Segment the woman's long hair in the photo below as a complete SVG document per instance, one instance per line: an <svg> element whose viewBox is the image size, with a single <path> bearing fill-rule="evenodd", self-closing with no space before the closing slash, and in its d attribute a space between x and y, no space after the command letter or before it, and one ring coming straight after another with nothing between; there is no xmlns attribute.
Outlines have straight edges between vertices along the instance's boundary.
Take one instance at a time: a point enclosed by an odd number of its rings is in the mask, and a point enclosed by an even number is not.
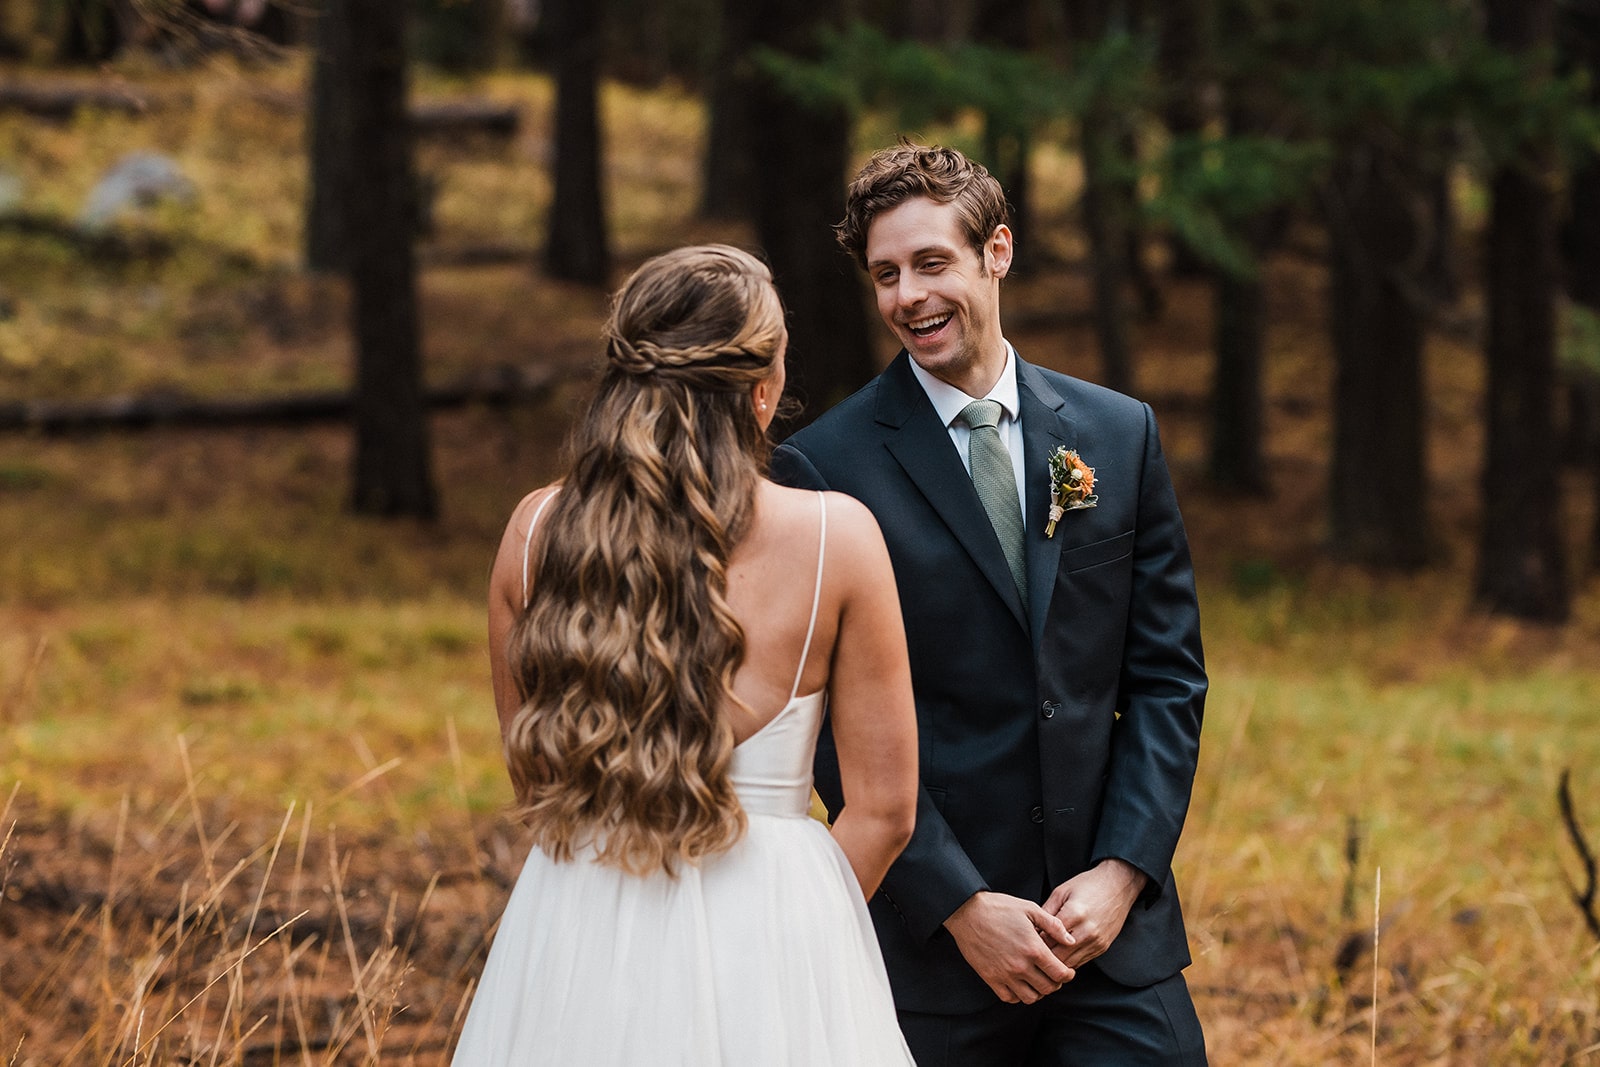
<svg viewBox="0 0 1600 1067"><path fill-rule="evenodd" d="M755 493L767 460L767 441L753 411L751 388L774 372L786 338L782 307L765 265L732 246L711 245L670 251L641 265L616 296L606 331L608 363L593 404L570 436L571 470L540 526L531 565L533 596L510 636L509 659L523 699L507 730L506 753L520 814L538 847L559 861L592 844L600 860L636 873L665 870L731 846L744 831L744 815L729 781L733 734L721 708L742 706L731 687L744 653L744 633L726 603L728 558L750 524Z"/></svg>

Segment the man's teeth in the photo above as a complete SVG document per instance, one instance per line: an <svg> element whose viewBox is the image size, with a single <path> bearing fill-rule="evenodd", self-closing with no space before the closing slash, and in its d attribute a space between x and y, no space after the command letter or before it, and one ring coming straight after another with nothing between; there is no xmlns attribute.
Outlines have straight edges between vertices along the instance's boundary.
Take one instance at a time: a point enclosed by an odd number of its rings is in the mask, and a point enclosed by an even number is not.
<svg viewBox="0 0 1600 1067"><path fill-rule="evenodd" d="M943 314L909 322L908 327L915 332L925 332L941 325L951 317L947 314Z"/></svg>

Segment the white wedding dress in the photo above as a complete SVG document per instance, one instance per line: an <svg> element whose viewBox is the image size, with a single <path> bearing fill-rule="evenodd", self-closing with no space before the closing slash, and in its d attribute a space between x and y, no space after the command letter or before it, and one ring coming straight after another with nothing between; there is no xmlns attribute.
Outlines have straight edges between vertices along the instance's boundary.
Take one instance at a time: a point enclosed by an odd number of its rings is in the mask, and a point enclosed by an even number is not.
<svg viewBox="0 0 1600 1067"><path fill-rule="evenodd" d="M913 1063L897 1024L882 957L858 883L843 853L823 825L810 817L811 765L824 707L824 694L796 695L800 672L783 711L734 749L732 779L747 816L748 830L730 850L682 867L677 875L634 876L584 857L558 864L536 848L530 853L507 904L454 1056L454 1067L647 1065L653 1067L865 1067Z"/></svg>

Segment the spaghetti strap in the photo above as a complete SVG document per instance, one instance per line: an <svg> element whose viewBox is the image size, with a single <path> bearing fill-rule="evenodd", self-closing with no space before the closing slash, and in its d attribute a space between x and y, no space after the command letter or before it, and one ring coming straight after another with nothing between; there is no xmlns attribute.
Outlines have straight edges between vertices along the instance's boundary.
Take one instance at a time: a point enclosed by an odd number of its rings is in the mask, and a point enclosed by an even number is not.
<svg viewBox="0 0 1600 1067"><path fill-rule="evenodd" d="M560 490L555 490L546 495L540 502L530 520L525 542L522 563L522 583L521 587L523 594L522 605L525 610L529 600L528 578L529 560L532 537L537 523L544 509L557 494Z"/></svg>
<svg viewBox="0 0 1600 1067"><path fill-rule="evenodd" d="M826 500L824 492L818 491L817 495L819 506L819 541L815 588L808 627L796 674L789 699L791 704L796 697L807 660L818 614L825 553L826 531Z"/></svg>

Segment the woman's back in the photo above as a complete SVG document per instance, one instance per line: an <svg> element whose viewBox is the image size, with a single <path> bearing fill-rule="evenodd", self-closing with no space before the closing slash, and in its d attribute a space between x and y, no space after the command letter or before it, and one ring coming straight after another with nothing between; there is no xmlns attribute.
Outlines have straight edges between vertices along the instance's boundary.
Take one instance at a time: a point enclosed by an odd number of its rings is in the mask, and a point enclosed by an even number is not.
<svg viewBox="0 0 1600 1067"><path fill-rule="evenodd" d="M833 501L834 525L830 539L826 527L827 509L819 495L765 484L758 493L751 529L731 555L728 568L727 604L745 635L745 656L734 678L733 692L745 706L723 706L737 744L764 727L795 696L815 693L825 688L838 629L843 592L837 570L852 548L840 525L840 500ZM835 557L833 570L828 567L830 553Z"/></svg>

